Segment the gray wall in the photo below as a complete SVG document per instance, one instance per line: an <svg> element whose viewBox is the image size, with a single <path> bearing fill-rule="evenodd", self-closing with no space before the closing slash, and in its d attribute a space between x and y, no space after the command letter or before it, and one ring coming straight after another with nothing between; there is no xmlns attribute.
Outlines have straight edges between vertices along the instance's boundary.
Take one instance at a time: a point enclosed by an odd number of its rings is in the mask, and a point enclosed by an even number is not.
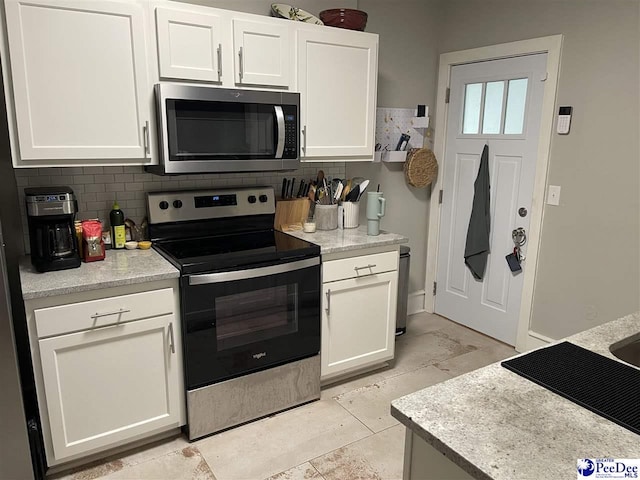
<svg viewBox="0 0 640 480"><path fill-rule="evenodd" d="M412 0L393 2L382 0L359 0L359 8L369 13L366 31L379 34L378 106L393 108L415 108L417 104L427 104L432 110L435 106L435 94L437 87L437 67L439 58L437 48L437 27L439 19L439 2L432 0L422 1ZM417 189L406 184L403 169L404 163L346 163L347 177L360 176L371 179L372 186L380 184L387 200L386 216L381 220L381 228L408 236L411 249L411 263L409 293L425 289L426 243L428 227L428 211L430 188ZM361 224L366 222L365 208L361 208ZM427 137L425 147L432 148L431 137Z"/></svg>
<svg viewBox="0 0 640 480"><path fill-rule="evenodd" d="M636 0L539 0L534 2L521 0L446 0L439 28L440 52L446 52L560 33L564 35L558 94L558 105L572 105L574 109L570 135L564 136L553 135L548 183L562 186L560 206L545 206L538 273L535 287L532 326L534 331L552 338L560 338L640 309L640 231L639 110L640 3Z"/></svg>

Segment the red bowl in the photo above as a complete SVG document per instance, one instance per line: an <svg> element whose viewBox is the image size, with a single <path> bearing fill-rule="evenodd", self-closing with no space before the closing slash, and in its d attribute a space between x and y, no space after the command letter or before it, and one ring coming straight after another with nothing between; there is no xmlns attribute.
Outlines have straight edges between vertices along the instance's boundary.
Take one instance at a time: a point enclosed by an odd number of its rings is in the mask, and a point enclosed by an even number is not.
<svg viewBox="0 0 640 480"><path fill-rule="evenodd" d="M330 26L354 30L364 31L368 17L367 13L363 11L352 9L344 9L331 9L322 11L319 15L324 24Z"/></svg>

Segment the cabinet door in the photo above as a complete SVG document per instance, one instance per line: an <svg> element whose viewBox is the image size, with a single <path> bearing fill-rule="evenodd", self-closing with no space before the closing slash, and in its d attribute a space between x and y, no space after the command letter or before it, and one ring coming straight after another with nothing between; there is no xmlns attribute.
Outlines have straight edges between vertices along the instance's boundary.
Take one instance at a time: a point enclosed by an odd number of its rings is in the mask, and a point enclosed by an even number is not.
<svg viewBox="0 0 640 480"><path fill-rule="evenodd" d="M318 157L341 157L339 161L372 159L374 148L377 71L377 35L328 28L326 29L299 30L297 46L298 64L298 88L301 94L302 140L302 156L307 159Z"/></svg>
<svg viewBox="0 0 640 480"><path fill-rule="evenodd" d="M41 160L105 159L144 159L148 157L148 125L150 110L144 27L143 5L135 2L102 1L80 2L76 0L7 0L5 4L8 42L20 158L15 166L48 165ZM51 161L50 165L66 164Z"/></svg>
<svg viewBox="0 0 640 480"><path fill-rule="evenodd" d="M321 345L321 376L322 380L392 359L394 354L396 301L397 297L397 271L328 283L323 284L323 299Z"/></svg>
<svg viewBox="0 0 640 480"><path fill-rule="evenodd" d="M182 392L179 383L179 371L174 334L176 324L173 314L40 340L39 344L43 379L53 447L53 455L56 461L80 453L99 450L170 425L180 426L179 403Z"/></svg>
<svg viewBox="0 0 640 480"><path fill-rule="evenodd" d="M158 7L156 11L156 22L160 77L165 78L182 79L213 82L222 83L222 48L221 17L217 15L186 12L178 10ZM226 54L232 54L229 48Z"/></svg>
<svg viewBox="0 0 640 480"><path fill-rule="evenodd" d="M235 57L235 80L237 84L246 85L264 85L288 88L290 80L291 48L288 25L279 25L283 22L266 23L234 19L233 26Z"/></svg>

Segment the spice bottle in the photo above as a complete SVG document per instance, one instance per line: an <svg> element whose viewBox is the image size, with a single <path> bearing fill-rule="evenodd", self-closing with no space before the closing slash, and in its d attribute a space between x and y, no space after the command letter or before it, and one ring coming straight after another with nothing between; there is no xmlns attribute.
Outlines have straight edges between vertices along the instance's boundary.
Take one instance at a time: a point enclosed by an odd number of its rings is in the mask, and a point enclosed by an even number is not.
<svg viewBox="0 0 640 480"><path fill-rule="evenodd" d="M113 205L110 215L111 235L111 240L112 248L117 249L121 249L125 248L126 236L124 218L124 214L116 201Z"/></svg>

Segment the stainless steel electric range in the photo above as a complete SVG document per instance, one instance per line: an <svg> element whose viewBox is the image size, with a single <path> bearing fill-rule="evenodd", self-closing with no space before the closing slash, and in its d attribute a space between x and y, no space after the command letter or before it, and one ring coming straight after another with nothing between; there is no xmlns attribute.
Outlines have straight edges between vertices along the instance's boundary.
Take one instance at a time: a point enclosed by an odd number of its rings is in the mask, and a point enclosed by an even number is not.
<svg viewBox="0 0 640 480"><path fill-rule="evenodd" d="M245 188L149 193L147 197L149 218L149 233L155 249L181 270L180 288L187 412L189 439L195 439L320 397L320 250L318 246L274 230L275 202L274 190L270 187L249 187Z"/></svg>

